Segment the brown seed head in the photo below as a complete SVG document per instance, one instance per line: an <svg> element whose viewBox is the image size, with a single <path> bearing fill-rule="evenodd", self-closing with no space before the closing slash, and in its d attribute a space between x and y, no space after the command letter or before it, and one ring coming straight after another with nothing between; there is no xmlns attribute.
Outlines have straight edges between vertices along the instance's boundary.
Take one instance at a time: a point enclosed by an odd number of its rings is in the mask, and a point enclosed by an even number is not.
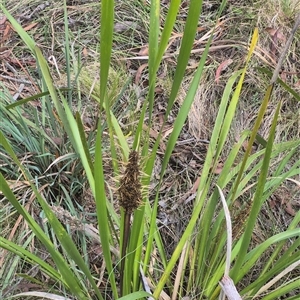
<svg viewBox="0 0 300 300"><path fill-rule="evenodd" d="M139 178L140 170L139 172L138 157L138 152L132 150L129 156L129 160L125 171L120 181L120 186L118 190L119 196L119 202L120 206L124 208L125 211L131 213L138 208L141 202L142 197L141 192L141 184Z"/></svg>

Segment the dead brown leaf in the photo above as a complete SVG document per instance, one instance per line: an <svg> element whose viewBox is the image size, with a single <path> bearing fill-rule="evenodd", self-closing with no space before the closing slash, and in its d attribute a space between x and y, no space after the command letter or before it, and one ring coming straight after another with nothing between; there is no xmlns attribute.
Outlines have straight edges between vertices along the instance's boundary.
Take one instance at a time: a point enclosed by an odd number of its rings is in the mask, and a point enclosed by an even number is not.
<svg viewBox="0 0 300 300"><path fill-rule="evenodd" d="M148 56L149 52L149 48L148 45L145 45L144 47L143 45L138 53L139 56Z"/></svg>
<svg viewBox="0 0 300 300"><path fill-rule="evenodd" d="M288 201L285 205L285 210L289 215L294 216L296 215L296 212L292 206L293 205L289 202Z"/></svg>
<svg viewBox="0 0 300 300"><path fill-rule="evenodd" d="M7 20L5 16L3 18L1 15L0 22L0 46L3 43L8 39L10 35L12 30L10 24Z"/></svg>
<svg viewBox="0 0 300 300"><path fill-rule="evenodd" d="M218 174L217 175L221 173L223 169L223 165L224 167L223 163L218 163L215 169L214 170L214 174Z"/></svg>
<svg viewBox="0 0 300 300"><path fill-rule="evenodd" d="M36 22L34 23L32 23L23 28L25 31L28 31L35 27L38 23Z"/></svg>
<svg viewBox="0 0 300 300"><path fill-rule="evenodd" d="M228 59L224 61L219 65L219 67L217 69L215 77L215 81L218 85L219 83L219 79L222 71L226 70L227 69L229 65L233 63L233 60L232 59Z"/></svg>
<svg viewBox="0 0 300 300"><path fill-rule="evenodd" d="M162 139L164 139L171 134L174 128L173 126L169 126L169 127L164 129L162 137Z"/></svg>
<svg viewBox="0 0 300 300"><path fill-rule="evenodd" d="M158 94L163 94L164 93L164 89L161 87L156 87L155 89L155 93Z"/></svg>
<svg viewBox="0 0 300 300"><path fill-rule="evenodd" d="M13 50L9 49L9 47L0 47L0 58L5 59L3 58L7 58L11 55L11 51Z"/></svg>
<svg viewBox="0 0 300 300"><path fill-rule="evenodd" d="M88 51L86 47L84 47L82 51L83 56L86 57L88 56Z"/></svg>
<svg viewBox="0 0 300 300"><path fill-rule="evenodd" d="M199 176L196 180L194 184L193 185L192 190L191 188L191 193L196 193L198 189L200 183L201 177Z"/></svg>
<svg viewBox="0 0 300 300"><path fill-rule="evenodd" d="M56 145L61 146L62 145L64 141L63 138L59 137L52 137L52 140Z"/></svg>
<svg viewBox="0 0 300 300"><path fill-rule="evenodd" d="M283 35L281 27L276 29L271 27L269 27L265 29L268 34L270 35L272 43L271 41L270 46L270 54L273 59L277 58L276 57L278 46L278 41L280 41L283 43L287 42L286 41L286 37Z"/></svg>
<svg viewBox="0 0 300 300"><path fill-rule="evenodd" d="M148 66L148 63L144 63L146 64L142 64L141 67L140 65L136 73L135 78L135 84L138 85L139 81L140 81L143 70Z"/></svg>
<svg viewBox="0 0 300 300"><path fill-rule="evenodd" d="M275 28L268 27L267 29L266 27L266 30L272 38L277 39L275 40L279 40L285 43L286 42L286 38L282 32L282 29L280 28L275 29Z"/></svg>
<svg viewBox="0 0 300 300"><path fill-rule="evenodd" d="M4 24L7 20L6 16L4 15L0 15L0 26Z"/></svg>
<svg viewBox="0 0 300 300"><path fill-rule="evenodd" d="M286 82L287 80L287 73L285 72L281 72L283 73L279 74L280 78L283 82Z"/></svg>
<svg viewBox="0 0 300 300"><path fill-rule="evenodd" d="M159 134L158 132L150 128L145 124L143 124L143 130L148 131L149 129L149 133L150 137L155 138L153 139L157 139ZM165 143L162 141L160 141L160 149L163 151L165 151L166 147Z"/></svg>
<svg viewBox="0 0 300 300"><path fill-rule="evenodd" d="M298 80L294 85L294 87L300 87L300 80Z"/></svg>

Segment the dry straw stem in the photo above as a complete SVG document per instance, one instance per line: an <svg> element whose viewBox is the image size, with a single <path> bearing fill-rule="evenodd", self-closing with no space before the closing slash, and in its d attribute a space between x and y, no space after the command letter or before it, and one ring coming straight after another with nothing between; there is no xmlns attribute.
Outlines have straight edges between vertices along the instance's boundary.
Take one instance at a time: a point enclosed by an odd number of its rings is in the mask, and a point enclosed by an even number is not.
<svg viewBox="0 0 300 300"><path fill-rule="evenodd" d="M232 224L229 209L223 193L220 187L218 186L217 186L220 196L224 210L226 222L227 232L227 244L226 259L225 274L223 275L227 276L230 274L229 273L231 258L232 238Z"/></svg>
<svg viewBox="0 0 300 300"><path fill-rule="evenodd" d="M299 260L292 264L280 273L265 285L259 290L253 298L254 299L258 297L260 295L266 291L287 274L289 273L300 265L300 260Z"/></svg>
<svg viewBox="0 0 300 300"><path fill-rule="evenodd" d="M176 300L177 298L178 292L180 285L181 279L183 274L185 261L186 253L186 252L188 249L188 243L186 242L183 248L179 262L177 270L177 272L174 285L172 296L171 300Z"/></svg>
<svg viewBox="0 0 300 300"><path fill-rule="evenodd" d="M230 214L224 195L220 187L217 184L217 186L220 196L224 210L226 222L227 230L227 241L226 262L224 276L221 282L220 283L222 290L221 294L219 299L225 299L225 295L227 295L228 299L236 300L241 299L242 299L239 294L235 287L233 282L229 276L230 263L231 259L232 237L232 225L231 221Z"/></svg>
<svg viewBox="0 0 300 300"><path fill-rule="evenodd" d="M221 287L226 296L227 296L228 300L243 300L237 291L235 286L231 278L230 277L225 275L221 281L220 282Z"/></svg>

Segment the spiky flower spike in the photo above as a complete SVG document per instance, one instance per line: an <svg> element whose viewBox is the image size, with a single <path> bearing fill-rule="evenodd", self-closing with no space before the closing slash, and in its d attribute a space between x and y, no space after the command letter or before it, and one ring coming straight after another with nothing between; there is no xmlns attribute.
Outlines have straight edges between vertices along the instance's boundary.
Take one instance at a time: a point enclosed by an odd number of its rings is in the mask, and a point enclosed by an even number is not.
<svg viewBox="0 0 300 300"><path fill-rule="evenodd" d="M120 292L123 297L124 275L126 252L130 234L130 220L132 212L137 209L141 202L142 197L141 194L141 184L139 180L138 152L134 151L130 151L128 163L124 174L120 181L120 185L118 190L119 196L119 205L124 209L125 215L124 213L123 236L123 240L121 249L121 258L120 281Z"/></svg>
<svg viewBox="0 0 300 300"><path fill-rule="evenodd" d="M127 213L131 213L138 208L141 203L142 196L141 193L141 184L139 178L140 173L139 169L138 160L138 152L134 150L130 152L129 157L128 163L124 174L120 181L120 186L118 190L119 194L119 204Z"/></svg>

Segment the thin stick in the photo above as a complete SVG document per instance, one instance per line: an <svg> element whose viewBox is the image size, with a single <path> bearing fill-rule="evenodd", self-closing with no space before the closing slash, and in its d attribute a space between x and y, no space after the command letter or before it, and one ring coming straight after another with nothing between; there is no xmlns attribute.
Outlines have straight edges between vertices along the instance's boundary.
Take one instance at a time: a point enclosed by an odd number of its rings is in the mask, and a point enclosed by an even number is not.
<svg viewBox="0 0 300 300"><path fill-rule="evenodd" d="M24 79L18 79L10 76L2 75L0 73L0 77L1 77L5 79L9 79L9 80L21 83L31 84L33 82L29 81L28 81Z"/></svg>

